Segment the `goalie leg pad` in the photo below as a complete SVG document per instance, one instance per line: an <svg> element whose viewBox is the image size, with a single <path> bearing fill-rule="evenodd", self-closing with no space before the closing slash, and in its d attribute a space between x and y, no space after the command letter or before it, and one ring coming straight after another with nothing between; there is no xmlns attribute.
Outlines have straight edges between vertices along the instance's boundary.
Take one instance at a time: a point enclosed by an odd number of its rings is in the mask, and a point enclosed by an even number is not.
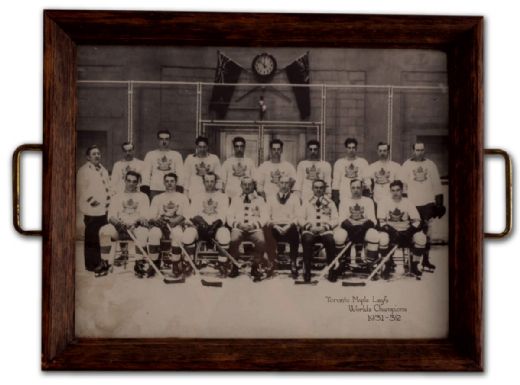
<svg viewBox="0 0 520 385"><path fill-rule="evenodd" d="M222 247L227 248L229 247L229 244L231 240L231 235L229 230L225 227L219 227L215 235L215 239Z"/></svg>
<svg viewBox="0 0 520 385"><path fill-rule="evenodd" d="M180 241L187 247L193 246L196 241L197 241L198 237L198 233L195 227L188 227L182 232L179 226L178 226L173 229L172 234L172 240L173 244L179 244Z"/></svg>
<svg viewBox="0 0 520 385"><path fill-rule="evenodd" d="M336 247L343 247L345 244L347 240L348 236L348 234L346 230L340 227L337 228L333 230L333 236Z"/></svg>

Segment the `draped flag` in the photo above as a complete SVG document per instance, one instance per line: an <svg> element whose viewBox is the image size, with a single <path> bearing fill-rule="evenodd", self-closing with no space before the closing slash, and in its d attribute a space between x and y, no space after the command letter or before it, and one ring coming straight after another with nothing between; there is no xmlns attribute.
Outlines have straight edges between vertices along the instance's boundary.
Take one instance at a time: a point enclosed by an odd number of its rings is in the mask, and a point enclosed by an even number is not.
<svg viewBox="0 0 520 385"><path fill-rule="evenodd" d="M291 84L309 84L310 80L309 73L309 52L307 52L285 68L288 79ZM293 87L293 91L295 96L298 108L300 113L300 117L302 120L307 119L310 115L311 110L310 99L310 87Z"/></svg>
<svg viewBox="0 0 520 385"><path fill-rule="evenodd" d="M235 86L229 85L214 85L213 88L209 107L209 111L215 111L217 119L224 119L226 115L229 105L235 89ZM237 83L243 68L218 50L218 59L214 83Z"/></svg>

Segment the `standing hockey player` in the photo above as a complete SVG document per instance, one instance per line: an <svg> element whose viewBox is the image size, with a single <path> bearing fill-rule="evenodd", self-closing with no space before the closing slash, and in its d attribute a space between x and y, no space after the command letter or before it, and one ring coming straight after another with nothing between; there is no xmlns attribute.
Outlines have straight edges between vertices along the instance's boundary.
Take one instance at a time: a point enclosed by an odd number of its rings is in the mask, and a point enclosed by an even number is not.
<svg viewBox="0 0 520 385"><path fill-rule="evenodd" d="M363 158L357 156L357 149L358 143L355 138L347 138L345 142L346 152L346 156L337 160L334 165L333 172L332 197L338 208L339 206L340 197L348 196L350 189L350 181L353 179L360 179L365 177L368 166L368 162Z"/></svg>
<svg viewBox="0 0 520 385"><path fill-rule="evenodd" d="M77 202L80 211L84 217L85 230L84 239L84 253L85 269L88 271L93 271L97 274L104 272L108 269L107 262L102 260L100 255L99 232L100 228L107 224L107 210L112 196L108 171L101 164L101 153L99 148L95 145L88 147L86 154L87 162L79 168L77 175Z"/></svg>
<svg viewBox="0 0 520 385"><path fill-rule="evenodd" d="M144 160L145 166L143 177L143 185L140 190L147 193L151 199L165 190L164 183L164 175L168 173L174 173L178 176L177 187L178 191L182 192L182 186L184 186L184 171L182 157L179 152L169 149L170 144L171 134L168 130L161 130L157 132L158 148L147 153Z"/></svg>
<svg viewBox="0 0 520 385"><path fill-rule="evenodd" d="M334 234L335 241L338 248L342 248L348 239L354 244L355 254L355 260L357 264L363 264L362 255L363 244L367 241L367 250L376 251L366 258L372 262L376 260L379 241L379 235L377 231L373 230L376 224L375 209L373 200L367 197L362 196L362 183L360 179L351 179L350 186L351 193L349 197L341 197L339 212L339 221L340 225L335 229Z"/></svg>
<svg viewBox="0 0 520 385"><path fill-rule="evenodd" d="M240 185L240 181L242 177L253 177L255 170L255 164L253 160L244 156L245 152L246 140L242 137L236 137L232 139L234 155L225 160L222 167L222 178L223 190L231 200L235 195L240 195L242 191Z"/></svg>
<svg viewBox="0 0 520 385"><path fill-rule="evenodd" d="M404 162L402 169L402 177L407 189L408 198L416 207L423 222L423 231L428 236L428 229L432 219L437 217L440 218L445 214L446 210L443 204L443 199L442 188L438 170L436 165L429 159L425 158L425 148L423 143L416 143L412 146L414 151L411 158ZM424 255L422 263L424 269L428 271L432 271L436 268L429 260L429 243L427 249Z"/></svg>
<svg viewBox="0 0 520 385"><path fill-rule="evenodd" d="M124 155L123 159L116 162L113 167L111 177L111 181L113 193L119 193L124 191L125 187L125 177L128 171L134 171L142 175L144 174L144 167L145 163L141 160L134 157L134 145L129 142L125 142L121 145Z"/></svg>
<svg viewBox="0 0 520 385"><path fill-rule="evenodd" d="M380 229L388 235L391 246L396 245L410 249L410 272L419 279L422 273L418 268L419 261L424 254L427 240L425 235L420 228L421 220L418 212L414 204L408 199L403 197L403 184L400 180L396 180L390 183L391 198L383 201L377 206L377 217L379 221ZM386 263L381 274L383 279L388 279L393 268L394 263L391 257ZM387 246L383 235L381 244ZM380 254L386 254L383 250Z"/></svg>
<svg viewBox="0 0 520 385"><path fill-rule="evenodd" d="M99 234L100 239L101 253L105 260L114 261L115 248L113 242L120 240L128 240L132 238L128 234L129 231L133 232L140 246L144 248L146 244L148 235L148 221L149 201L147 195L137 190L141 179L141 175L133 171L129 171L126 175L125 180L125 190L113 196L108 211L108 224L101 228Z"/></svg>
<svg viewBox="0 0 520 385"><path fill-rule="evenodd" d="M312 198L313 194L312 187L313 180L319 179L324 180L327 185L327 190L325 195L330 197L331 192L330 192L332 168L329 163L320 159L320 143L316 140L310 140L307 144L307 159L298 163L296 174L296 182L293 190L299 191L302 201L307 201Z"/></svg>
<svg viewBox="0 0 520 385"><path fill-rule="evenodd" d="M185 188L187 196L191 199L196 195L205 191L205 190L202 178L206 173L211 172L217 176L217 188L220 188L221 180L221 167L219 158L215 155L208 152L208 138L200 136L195 139L196 150L195 148L195 154L189 154L185 161L185 168L186 183Z"/></svg>
<svg viewBox="0 0 520 385"><path fill-rule="evenodd" d="M217 242L222 248L228 249L230 241L230 233L229 229L225 227L226 215L229 204L228 196L216 189L217 176L212 172L208 172L202 177L205 189L205 191L194 196L191 202L189 213L190 222L194 225L187 227L184 231L183 241L188 252L193 255L197 240L205 240L210 247L213 241ZM218 269L223 277L227 276L231 267L231 263L226 256L218 256Z"/></svg>
<svg viewBox="0 0 520 385"><path fill-rule="evenodd" d="M279 192L273 196L269 196L267 200L268 218L269 222L267 227L266 238L269 247L267 247L270 260L274 267L275 256L277 249L277 242L284 241L289 243L290 248L291 274L295 280L298 276L297 260L299 243L299 235L297 225L298 219L301 209L300 200L297 195L291 192L291 179L286 176L281 176L279 183Z"/></svg>
<svg viewBox="0 0 520 385"><path fill-rule="evenodd" d="M303 202L300 219L300 226L302 230L302 239L304 270L304 282L310 283L312 258L314 246L317 242L321 242L325 247L327 259L327 264L331 264L335 257L335 244L333 234L333 230L336 226L338 222L338 213L335 205L333 201L325 196L326 186L324 180L316 179L313 183L313 197L308 201ZM337 281L337 272L334 266L329 270L328 279L332 282Z"/></svg>
<svg viewBox="0 0 520 385"><path fill-rule="evenodd" d="M251 274L254 282L260 281L263 277L261 269L264 264L265 237L263 229L268 220L266 204L263 198L256 193L253 179L249 177L244 177L241 181L242 194L234 197L229 208L227 218L227 223L231 230L230 254L237 260L239 256L239 247L242 242L248 240L254 244L253 257L253 261L251 269ZM234 265L233 277L237 275L237 267Z"/></svg>
<svg viewBox="0 0 520 385"><path fill-rule="evenodd" d="M183 238L183 225L189 209L189 202L187 197L176 190L178 176L174 173L168 173L163 176L165 192L155 196L151 203L149 214L150 225L153 226L150 230L149 239L149 254L158 268L161 264L160 250L167 253L171 250L172 258L172 272L174 276L179 277L183 275L184 271L182 263L180 244Z"/></svg>
<svg viewBox="0 0 520 385"><path fill-rule="evenodd" d="M370 179L373 187L373 200L377 203L381 202L381 201L390 197L390 183L400 177L401 166L397 163L390 160L389 159L390 144L379 142L377 148L378 160L369 166L366 177Z"/></svg>
<svg viewBox="0 0 520 385"><path fill-rule="evenodd" d="M283 152L283 142L278 139L273 139L270 143L270 159L261 164L256 173L257 189L258 193L267 199L269 196L273 196L277 194L279 190L279 181L282 176L286 176L292 179L292 185L296 178L296 172L293 165L286 161L281 161L281 156Z"/></svg>

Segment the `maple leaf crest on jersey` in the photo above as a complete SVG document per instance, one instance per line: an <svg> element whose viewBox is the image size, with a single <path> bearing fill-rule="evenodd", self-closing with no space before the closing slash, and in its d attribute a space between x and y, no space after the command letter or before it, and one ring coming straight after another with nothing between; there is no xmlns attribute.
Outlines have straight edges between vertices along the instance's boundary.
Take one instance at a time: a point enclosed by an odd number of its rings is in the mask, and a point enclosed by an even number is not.
<svg viewBox="0 0 520 385"><path fill-rule="evenodd" d="M163 208L163 214L169 217L173 217L176 215L179 208L179 205L171 201L170 200L167 204L163 205L162 210Z"/></svg>
<svg viewBox="0 0 520 385"><path fill-rule="evenodd" d="M217 214L218 201L217 203L217 201L212 199L212 198L207 199L209 200L204 200L203 203L203 213L207 214L208 215L213 215Z"/></svg>
<svg viewBox="0 0 520 385"><path fill-rule="evenodd" d="M321 179L319 177L320 170L313 164L310 168L308 167L305 169L306 173L306 179L313 181L317 179Z"/></svg>
<svg viewBox="0 0 520 385"><path fill-rule="evenodd" d="M390 179L390 171L385 171L384 168L381 168L378 172L374 173L375 179L375 183L378 184L385 184L389 183Z"/></svg>
<svg viewBox="0 0 520 385"><path fill-rule="evenodd" d="M199 176L203 176L207 174L207 173L211 171L211 167L209 164L207 165L202 161L201 163L197 164L195 164L196 172L197 175Z"/></svg>
<svg viewBox="0 0 520 385"><path fill-rule="evenodd" d="M353 164L355 163L350 163L350 165L349 166L345 166L345 177L350 178L357 178L358 176L358 167Z"/></svg>
<svg viewBox="0 0 520 385"><path fill-rule="evenodd" d="M241 164L241 162L236 163L238 164L232 165L233 175L233 176L238 177L242 177L246 175L247 167L246 165Z"/></svg>
<svg viewBox="0 0 520 385"><path fill-rule="evenodd" d="M129 215L133 214L137 211L139 204L137 201L135 201L131 198L126 201L123 201L123 213Z"/></svg>
<svg viewBox="0 0 520 385"><path fill-rule="evenodd" d="M354 220L359 220L364 218L364 211L365 211L364 207L363 207L356 203L354 206L350 206L349 208L350 214L350 218Z"/></svg>
<svg viewBox="0 0 520 385"><path fill-rule="evenodd" d="M399 210L400 209L396 208L394 210L389 212L389 220L392 222L400 222L407 221L408 219L408 214Z"/></svg>
<svg viewBox="0 0 520 385"><path fill-rule="evenodd" d="M162 157L157 159L157 166L158 170L163 171L170 171L171 169L172 160L168 159L165 155Z"/></svg>
<svg viewBox="0 0 520 385"><path fill-rule="evenodd" d="M413 170L414 180L420 182L424 182L428 177L428 170L422 168L424 167L420 166L418 168Z"/></svg>
<svg viewBox="0 0 520 385"><path fill-rule="evenodd" d="M271 177L271 183L276 184L278 184L282 175L282 173L278 169L274 171L273 171L270 173Z"/></svg>

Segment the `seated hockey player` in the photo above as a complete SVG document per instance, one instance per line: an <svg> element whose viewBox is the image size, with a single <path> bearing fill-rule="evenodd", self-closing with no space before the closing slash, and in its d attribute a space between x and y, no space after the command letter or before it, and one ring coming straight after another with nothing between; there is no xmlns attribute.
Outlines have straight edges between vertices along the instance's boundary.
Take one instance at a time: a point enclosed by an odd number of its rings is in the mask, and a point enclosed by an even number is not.
<svg viewBox="0 0 520 385"><path fill-rule="evenodd" d="M391 198L384 200L378 205L377 214L381 231L388 234L390 244L406 248L410 248L410 272L418 278L423 274L418 268L419 262L425 251L426 245L426 235L420 230L421 220L419 214L414 204L402 196L403 190L403 184L400 180L396 180L390 183ZM388 279L393 268L394 263L391 257L386 263L381 274L383 279Z"/></svg>
<svg viewBox="0 0 520 385"><path fill-rule="evenodd" d="M262 269L266 262L263 257L265 246L264 227L268 220L266 204L263 198L258 195L254 190L256 185L251 177L244 177L241 181L242 194L236 196L232 199L227 218L227 223L231 230L230 253L236 260L239 256L239 246L244 241L250 241L254 244L253 257L253 261L251 269L251 274L253 281L258 282L263 278ZM238 272L236 265L233 265L233 269L230 276L236 276Z"/></svg>
<svg viewBox="0 0 520 385"><path fill-rule="evenodd" d="M333 236L333 229L337 226L338 220L338 213L334 202L329 198L325 196L326 184L323 180L315 179L312 186L314 196L309 200L303 202L299 223L302 230L301 236L302 240L304 268L304 282L310 282L311 276L311 261L315 244L320 242L324 245L326 252L328 265L335 259L335 244ZM332 267L329 271L328 279L332 282L336 281L337 277L337 271Z"/></svg>
<svg viewBox="0 0 520 385"><path fill-rule="evenodd" d="M134 171L128 171L125 177L125 187L124 191L117 194L112 197L108 210L108 224L102 227L99 232L101 253L104 260L113 261L115 252L114 241L131 239L127 232L132 232L141 247L145 248L148 235L148 221L149 201L147 195L138 190L138 185L141 180L140 174Z"/></svg>
<svg viewBox="0 0 520 385"><path fill-rule="evenodd" d="M301 207L300 201L298 196L290 191L292 182L288 176L281 176L279 183L279 193L272 195L267 198L267 205L269 221L266 233L267 248L270 261L274 264L277 248L277 242L284 241L289 243L290 249L291 271L293 278L297 278L298 274L297 261L299 242L299 235L297 226L297 222Z"/></svg>
<svg viewBox="0 0 520 385"><path fill-rule="evenodd" d="M193 196L189 212L189 226L184 229L183 242L188 252L193 255L197 240L204 240L211 248L213 240L219 243L218 244L225 249L229 248L230 237L230 233L229 229L225 227L225 219L228 208L228 197L223 193L216 189L217 176L212 172L208 172L203 176L203 180L205 191ZM218 268L222 276L226 276L231 267L231 263L226 256L218 256Z"/></svg>
<svg viewBox="0 0 520 385"><path fill-rule="evenodd" d="M182 276L184 272L181 255L180 243L183 237L183 226L189 207L189 202L187 197L182 193L176 191L177 175L174 173L166 173L163 178L165 187L165 192L155 196L151 203L149 213L149 220L151 228L149 234L149 254L156 265L160 268L161 258L159 255L160 251L167 252L171 249L172 259L172 272L174 276Z"/></svg>
<svg viewBox="0 0 520 385"><path fill-rule="evenodd" d="M361 179L352 179L350 182L350 197L342 196L339 208L339 225L334 231L334 236L336 243L336 247L342 247L347 239L353 242L355 253L355 260L356 264L363 264L362 256L363 242L368 241L366 237L368 230L375 227L376 222L374 202L370 198L362 196L363 187ZM377 233L370 232L369 237L373 238L369 241L379 243L379 236Z"/></svg>

